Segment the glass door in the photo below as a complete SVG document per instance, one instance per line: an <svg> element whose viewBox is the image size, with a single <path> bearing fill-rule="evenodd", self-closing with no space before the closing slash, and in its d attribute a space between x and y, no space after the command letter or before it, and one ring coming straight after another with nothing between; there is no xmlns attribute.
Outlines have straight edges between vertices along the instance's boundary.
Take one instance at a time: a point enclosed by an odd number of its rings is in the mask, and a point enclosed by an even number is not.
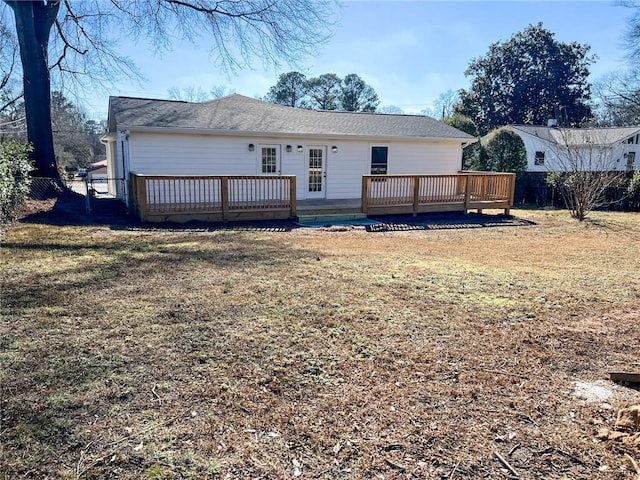
<svg viewBox="0 0 640 480"><path fill-rule="evenodd" d="M326 194L326 146L308 146L307 151L307 198L325 198Z"/></svg>

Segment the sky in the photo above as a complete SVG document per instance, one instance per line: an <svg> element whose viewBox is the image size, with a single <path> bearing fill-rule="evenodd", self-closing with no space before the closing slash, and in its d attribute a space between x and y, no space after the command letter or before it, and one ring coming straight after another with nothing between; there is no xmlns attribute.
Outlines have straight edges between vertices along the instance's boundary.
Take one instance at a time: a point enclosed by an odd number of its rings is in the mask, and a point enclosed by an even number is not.
<svg viewBox="0 0 640 480"><path fill-rule="evenodd" d="M141 43L120 43L119 51L134 61L145 79L141 84L135 81L120 80L113 85L95 92L86 92L82 100L90 116L98 119L106 117L109 94L150 98L169 98L168 89L194 87L208 91L215 86L224 86L228 91L252 97L263 97L281 73L297 70L310 77L326 73L335 73L342 77L355 72L376 90L382 106L397 106L407 113L418 113L427 108L444 92L469 87L470 79L463 74L471 60L485 55L492 43L505 41L531 24L543 23L544 27L554 32L558 41L588 44L598 59L591 67L591 81L597 80L607 73L621 69L625 64L624 36L633 10L611 1L482 1L347 1L342 3L329 41L317 48L317 55L303 59L295 65L266 66L257 58L251 68L228 73L213 61L210 52L213 46L209 38L196 39L197 45L177 41L172 44L172 50L160 55L154 55L152 46Z"/></svg>

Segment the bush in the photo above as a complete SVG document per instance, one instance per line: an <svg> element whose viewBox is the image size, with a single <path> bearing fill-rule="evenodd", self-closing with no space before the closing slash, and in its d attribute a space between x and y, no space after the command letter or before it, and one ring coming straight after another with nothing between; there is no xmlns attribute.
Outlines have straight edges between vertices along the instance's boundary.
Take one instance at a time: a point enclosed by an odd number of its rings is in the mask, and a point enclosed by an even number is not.
<svg viewBox="0 0 640 480"><path fill-rule="evenodd" d="M514 172L525 171L527 168L527 159L525 146L523 140L517 134L510 130L505 128L501 128L493 131L486 139L482 146L478 163L481 170L501 172Z"/></svg>
<svg viewBox="0 0 640 480"><path fill-rule="evenodd" d="M630 180L627 190L628 196L634 199L640 199L640 170L636 170Z"/></svg>
<svg viewBox="0 0 640 480"><path fill-rule="evenodd" d="M6 142L0 140L0 225L5 225L14 219L18 208L25 203L30 189L30 181L29 172L33 169L28 156L32 148L28 145L12 141Z"/></svg>
<svg viewBox="0 0 640 480"><path fill-rule="evenodd" d="M629 201L629 205L630 209L636 209L640 208L640 170L636 170L631 178L630 178L626 193L627 193Z"/></svg>

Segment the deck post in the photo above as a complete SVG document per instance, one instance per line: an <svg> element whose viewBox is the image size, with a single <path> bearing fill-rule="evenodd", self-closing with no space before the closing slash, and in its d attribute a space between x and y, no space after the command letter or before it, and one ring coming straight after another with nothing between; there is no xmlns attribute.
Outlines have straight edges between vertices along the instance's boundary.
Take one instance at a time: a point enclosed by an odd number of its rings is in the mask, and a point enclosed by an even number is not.
<svg viewBox="0 0 640 480"><path fill-rule="evenodd" d="M220 188L222 212L222 220L224 221L228 220L229 208L229 195L228 180L228 176L221 176L220 179L221 183Z"/></svg>
<svg viewBox="0 0 640 480"><path fill-rule="evenodd" d="M515 197L515 195L516 173L512 173L510 177L510 184L509 203L509 207L504 210L505 215L510 215L510 207L514 205Z"/></svg>
<svg viewBox="0 0 640 480"><path fill-rule="evenodd" d="M463 174L464 182L463 180L464 190L464 213L466 214L468 211L469 202L470 198L470 174Z"/></svg>
<svg viewBox="0 0 640 480"><path fill-rule="evenodd" d="M291 218L295 218L297 214L297 196L296 175L289 178L290 185L289 192L290 200Z"/></svg>
<svg viewBox="0 0 640 480"><path fill-rule="evenodd" d="M363 175L362 179L362 183L361 204L361 210L363 214L367 214L368 196L368 184L369 186L368 177Z"/></svg>
<svg viewBox="0 0 640 480"><path fill-rule="evenodd" d="M126 198L127 210L130 212L134 212L134 214L137 214L136 196L137 196L137 187L135 178L135 174L131 173L128 178L123 183L123 190L125 187L127 193Z"/></svg>
<svg viewBox="0 0 640 480"><path fill-rule="evenodd" d="M417 216L419 207L419 202L420 182L420 178L422 178L418 175L414 175L413 178L413 216Z"/></svg>
<svg viewBox="0 0 640 480"><path fill-rule="evenodd" d="M147 187L146 178L141 176L135 175L135 180L136 188L135 186L136 201L135 199L138 209L138 215L141 221L145 222L148 211L147 196Z"/></svg>

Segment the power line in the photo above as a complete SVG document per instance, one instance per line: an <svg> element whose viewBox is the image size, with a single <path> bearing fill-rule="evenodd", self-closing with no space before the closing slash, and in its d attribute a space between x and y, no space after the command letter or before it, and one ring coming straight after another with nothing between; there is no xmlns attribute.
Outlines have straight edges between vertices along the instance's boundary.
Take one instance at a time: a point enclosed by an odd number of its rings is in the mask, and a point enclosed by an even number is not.
<svg viewBox="0 0 640 480"><path fill-rule="evenodd" d="M26 117L22 117L22 118L8 122L4 123L0 123L0 127L15 124L20 122L24 122L26 119Z"/></svg>

